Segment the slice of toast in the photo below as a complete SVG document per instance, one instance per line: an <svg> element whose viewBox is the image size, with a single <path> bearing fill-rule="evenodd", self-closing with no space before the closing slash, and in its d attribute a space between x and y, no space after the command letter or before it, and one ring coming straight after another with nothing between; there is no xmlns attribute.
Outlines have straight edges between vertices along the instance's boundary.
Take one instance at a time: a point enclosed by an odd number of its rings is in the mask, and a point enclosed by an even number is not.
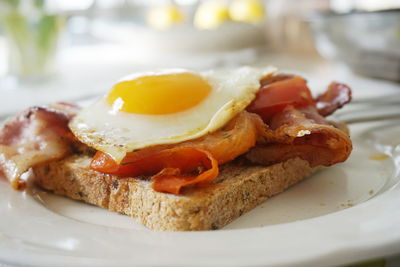
<svg viewBox="0 0 400 267"><path fill-rule="evenodd" d="M270 197L283 191L311 174L317 168L311 168L307 161L297 158L291 159L285 162L269 166L254 166L236 161L221 166L219 177L210 186L184 190L183 194L178 196L171 194L155 192L151 187L151 182L144 177L138 178L120 178L116 176L99 173L88 168L91 157L74 155L62 160L34 168L35 182L40 187L71 198L84 201L110 210L138 218L140 222L151 229L175 231L202 230L218 229L224 226Z"/></svg>

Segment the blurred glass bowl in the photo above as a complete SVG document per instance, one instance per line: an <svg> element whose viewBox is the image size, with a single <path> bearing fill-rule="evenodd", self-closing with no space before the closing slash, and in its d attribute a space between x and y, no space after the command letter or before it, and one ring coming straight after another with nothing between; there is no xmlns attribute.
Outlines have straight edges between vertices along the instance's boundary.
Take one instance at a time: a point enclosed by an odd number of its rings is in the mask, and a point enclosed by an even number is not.
<svg viewBox="0 0 400 267"><path fill-rule="evenodd" d="M365 12L358 12L342 14L317 14L311 18L311 23L313 30L317 49L321 55L327 58L343 62L349 66L355 72L364 75L379 78L400 81L400 10L385 10L387 11Z"/></svg>

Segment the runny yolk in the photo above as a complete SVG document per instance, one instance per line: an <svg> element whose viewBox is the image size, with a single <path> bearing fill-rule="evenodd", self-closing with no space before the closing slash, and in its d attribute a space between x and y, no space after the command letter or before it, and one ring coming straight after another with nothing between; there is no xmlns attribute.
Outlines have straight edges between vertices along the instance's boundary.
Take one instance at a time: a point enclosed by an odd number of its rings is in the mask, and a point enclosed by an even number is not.
<svg viewBox="0 0 400 267"><path fill-rule="evenodd" d="M108 103L113 107L113 110L139 114L168 114L186 110L200 103L211 92L211 86L200 76L194 73L186 72L147 76L141 76L132 80L123 81L118 83L113 86L111 91L106 98Z"/></svg>

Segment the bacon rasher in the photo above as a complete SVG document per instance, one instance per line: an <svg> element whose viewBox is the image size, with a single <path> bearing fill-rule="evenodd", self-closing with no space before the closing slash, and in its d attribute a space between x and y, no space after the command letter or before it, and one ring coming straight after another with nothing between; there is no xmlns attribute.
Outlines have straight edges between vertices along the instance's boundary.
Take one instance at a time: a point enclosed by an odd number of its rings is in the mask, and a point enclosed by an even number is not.
<svg viewBox="0 0 400 267"><path fill-rule="evenodd" d="M0 170L9 181L14 189L23 189L26 185L24 180L20 178L33 166L62 158L70 152L73 146L71 144L76 141L68 127L68 122L76 113L79 109L76 105L60 102L44 107L32 107L7 121L0 132Z"/></svg>

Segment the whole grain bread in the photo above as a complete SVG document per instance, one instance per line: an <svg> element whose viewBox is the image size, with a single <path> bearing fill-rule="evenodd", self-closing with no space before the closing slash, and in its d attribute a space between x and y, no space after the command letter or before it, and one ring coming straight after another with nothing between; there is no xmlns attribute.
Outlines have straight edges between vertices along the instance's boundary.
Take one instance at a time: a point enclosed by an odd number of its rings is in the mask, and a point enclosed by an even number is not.
<svg viewBox="0 0 400 267"><path fill-rule="evenodd" d="M95 205L136 218L147 227L156 230L181 231L196 230L208 230L221 228L246 212L252 209L270 197L279 193L310 175L316 169L309 166L307 161L296 158L277 164L266 167L250 165L239 161L235 161L221 166L220 174L213 184L206 187L187 189L179 196L171 194L155 192L151 187L151 182L147 177L131 178L121 178L116 176L99 173L88 168L91 158L87 156L75 155L62 160L33 168L35 176L35 183L39 186L54 193Z"/></svg>

